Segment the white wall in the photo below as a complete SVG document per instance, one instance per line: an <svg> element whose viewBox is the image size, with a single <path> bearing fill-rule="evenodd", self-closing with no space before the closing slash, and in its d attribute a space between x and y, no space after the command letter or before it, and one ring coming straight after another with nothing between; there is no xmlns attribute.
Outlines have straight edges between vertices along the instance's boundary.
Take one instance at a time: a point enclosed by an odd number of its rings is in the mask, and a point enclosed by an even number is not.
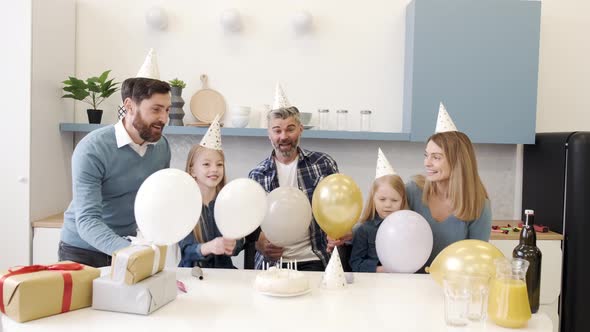
<svg viewBox="0 0 590 332"><path fill-rule="evenodd" d="M590 131L590 99L588 95L590 88L590 44L588 34L590 30L590 20L588 16L590 9L590 1L584 0L543 0L542 7L539 77L538 90L537 123L537 132L580 131Z"/></svg>
<svg viewBox="0 0 590 332"><path fill-rule="evenodd" d="M3 6L0 12L0 40L5 47L0 64L0 70L4 79L0 80L0 97L3 101L2 110L4 115L3 132L4 136L0 143L0 149L3 155L3 161L0 165L0 182L2 186L0 193L0 255L0 271L15 265L29 264L30 258L29 191L30 102L31 90L31 0L22 0Z"/></svg>
<svg viewBox="0 0 590 332"><path fill-rule="evenodd" d="M360 109L370 109L375 112L374 127L380 131L401 131L402 103L405 6L410 0L374 0L369 3L328 0L273 1L261 0L240 1L234 0L207 1L199 0L144 1L140 0L79 0L77 12L78 23L76 44L77 74L84 77L98 74L107 69L112 69L114 76L121 80L136 74L149 48L157 50L161 79L168 80L177 76L189 83L183 95L187 101L186 113L190 113L188 103L192 94L200 88L199 75L205 72L209 77L210 86L224 95L228 104L253 105L272 104L275 80L281 81L291 102L299 107L301 111L315 112L320 108L329 108L335 120L335 109L344 108L350 110L351 128L358 128ZM244 31L237 35L225 34L219 23L219 15L226 8L237 8L244 17ZM166 9L171 20L167 31L151 31L145 23L145 11L156 3ZM290 19L297 9L305 9L315 17L314 33L306 36L296 36L291 30ZM115 108L120 99L116 96L106 106L106 122L114 122L116 118ZM86 123L85 106L79 105L75 120Z"/></svg>
<svg viewBox="0 0 590 332"><path fill-rule="evenodd" d="M60 98L63 94L61 81L65 80L68 75L75 75L75 0L34 0L33 4L32 63L31 120L31 190L30 196L31 212L30 219L34 221L63 211L71 199L71 156L73 148L72 134L61 134L58 129L59 122L74 122L73 100Z"/></svg>
<svg viewBox="0 0 590 332"><path fill-rule="evenodd" d="M60 82L66 73L74 74L75 0L28 0L10 2L0 14L0 39L4 45L9 45L9 51L4 51L0 67L5 79L0 82L0 95L4 101L3 110L7 113L4 129L5 137L0 144L5 157L0 170L0 182L2 186L0 197L0 210L3 216L0 220L0 270L13 266L30 264L31 221L62 211L71 198L70 179L70 161L73 144L72 135L61 135L58 127L59 123L73 121L72 103L64 103L59 99L62 94Z"/></svg>

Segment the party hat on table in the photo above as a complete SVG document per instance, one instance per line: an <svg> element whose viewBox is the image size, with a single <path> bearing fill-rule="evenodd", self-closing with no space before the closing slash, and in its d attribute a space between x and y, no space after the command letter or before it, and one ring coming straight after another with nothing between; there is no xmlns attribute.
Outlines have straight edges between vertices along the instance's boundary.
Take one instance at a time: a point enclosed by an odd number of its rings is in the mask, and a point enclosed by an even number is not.
<svg viewBox="0 0 590 332"><path fill-rule="evenodd" d="M330 259L322 278L321 287L327 289L337 289L344 288L346 284L346 280L344 274L343 268L341 262L337 248L334 248Z"/></svg>

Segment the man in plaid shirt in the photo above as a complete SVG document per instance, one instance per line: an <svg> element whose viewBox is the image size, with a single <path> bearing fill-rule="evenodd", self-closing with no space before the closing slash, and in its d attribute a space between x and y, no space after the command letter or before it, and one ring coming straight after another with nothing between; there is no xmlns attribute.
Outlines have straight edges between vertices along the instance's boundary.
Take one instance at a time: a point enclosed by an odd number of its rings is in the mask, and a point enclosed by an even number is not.
<svg viewBox="0 0 590 332"><path fill-rule="evenodd" d="M337 164L330 156L324 153L305 150L299 147L300 137L303 131L303 127L300 121L299 112L296 107L285 107L270 111L268 115L268 128L269 136L273 149L271 155L259 164L249 173L249 177L261 184L266 191L270 192L280 186L290 186L297 187L305 193L311 202L313 193L317 185L324 177L338 172ZM298 270L317 271L323 271L330 257L326 251L327 243L326 235L320 228L314 218L309 226L309 235L293 245L285 247L278 247L269 242L259 229L248 237L256 241L255 268L262 269L265 262L275 263L280 257L288 261L297 260Z"/></svg>

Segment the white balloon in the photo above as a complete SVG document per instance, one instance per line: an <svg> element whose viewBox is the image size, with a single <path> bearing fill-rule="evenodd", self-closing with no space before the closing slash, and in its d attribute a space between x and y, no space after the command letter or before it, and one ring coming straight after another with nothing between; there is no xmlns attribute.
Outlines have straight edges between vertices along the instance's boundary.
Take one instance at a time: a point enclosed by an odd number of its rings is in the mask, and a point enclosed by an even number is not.
<svg viewBox="0 0 590 332"><path fill-rule="evenodd" d="M393 213L386 218L381 224L377 232L376 239L376 246L377 254L381 263L387 272L391 272L414 273L424 265L431 253L433 245L433 236L431 228L427 221L419 214L413 211L407 210L401 210Z"/></svg>
<svg viewBox="0 0 590 332"><path fill-rule="evenodd" d="M160 245L171 245L183 239L195 226L200 216L202 203L202 198L200 190L194 179L186 172L176 169L169 168L158 171L149 176L140 187L136 196L134 208L136 221L139 229L146 239Z"/></svg>
<svg viewBox="0 0 590 332"><path fill-rule="evenodd" d="M309 228L312 217L311 205L307 196L300 190L294 187L279 187L271 192L267 198L267 206L266 215L261 225L261 229L265 234L266 238L273 244L282 247L293 244L304 238L309 232Z"/></svg>
<svg viewBox="0 0 590 332"><path fill-rule="evenodd" d="M313 16L308 12L304 10L300 10L295 13L292 17L292 24L294 29L296 33L301 34L305 33L311 30L311 29L313 22Z"/></svg>
<svg viewBox="0 0 590 332"><path fill-rule="evenodd" d="M259 227L265 215L267 202L266 197L266 193L259 183L251 179L244 178L240 178L227 183L217 196L214 210L215 220L219 230L224 237L231 239L239 239L251 233Z"/></svg>
<svg viewBox="0 0 590 332"><path fill-rule="evenodd" d="M234 9L225 9L221 14L220 18L220 22L223 27L226 31L233 32L237 32L241 31L242 27L242 21L241 16L238 10Z"/></svg>
<svg viewBox="0 0 590 332"><path fill-rule="evenodd" d="M164 9L156 6L148 9L145 15L146 23L154 29L159 30L165 30L168 25L168 17Z"/></svg>

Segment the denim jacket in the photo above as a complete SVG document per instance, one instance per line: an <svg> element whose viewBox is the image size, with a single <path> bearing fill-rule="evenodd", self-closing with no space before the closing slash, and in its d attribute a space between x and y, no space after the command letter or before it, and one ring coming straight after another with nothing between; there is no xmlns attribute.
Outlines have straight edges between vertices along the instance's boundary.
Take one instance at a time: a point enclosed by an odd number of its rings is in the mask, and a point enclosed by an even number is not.
<svg viewBox="0 0 590 332"><path fill-rule="evenodd" d="M198 242L192 230L183 240L178 243L181 251L181 259L179 267L188 267L199 266L203 268L235 268L230 257L226 255L215 255L211 254L205 256L201 254L201 243ZM204 241L207 242L216 238L222 236L215 222L214 215L214 209L215 199L207 205L203 205L198 227L202 227L202 233ZM232 255L235 256L242 250L244 243L244 239L240 239L236 241L236 245Z"/></svg>
<svg viewBox="0 0 590 332"><path fill-rule="evenodd" d="M375 242L378 229L383 220L380 217L376 216L373 220L367 221L360 226L354 233L350 263L353 272L376 272L377 266L381 265L377 254Z"/></svg>

